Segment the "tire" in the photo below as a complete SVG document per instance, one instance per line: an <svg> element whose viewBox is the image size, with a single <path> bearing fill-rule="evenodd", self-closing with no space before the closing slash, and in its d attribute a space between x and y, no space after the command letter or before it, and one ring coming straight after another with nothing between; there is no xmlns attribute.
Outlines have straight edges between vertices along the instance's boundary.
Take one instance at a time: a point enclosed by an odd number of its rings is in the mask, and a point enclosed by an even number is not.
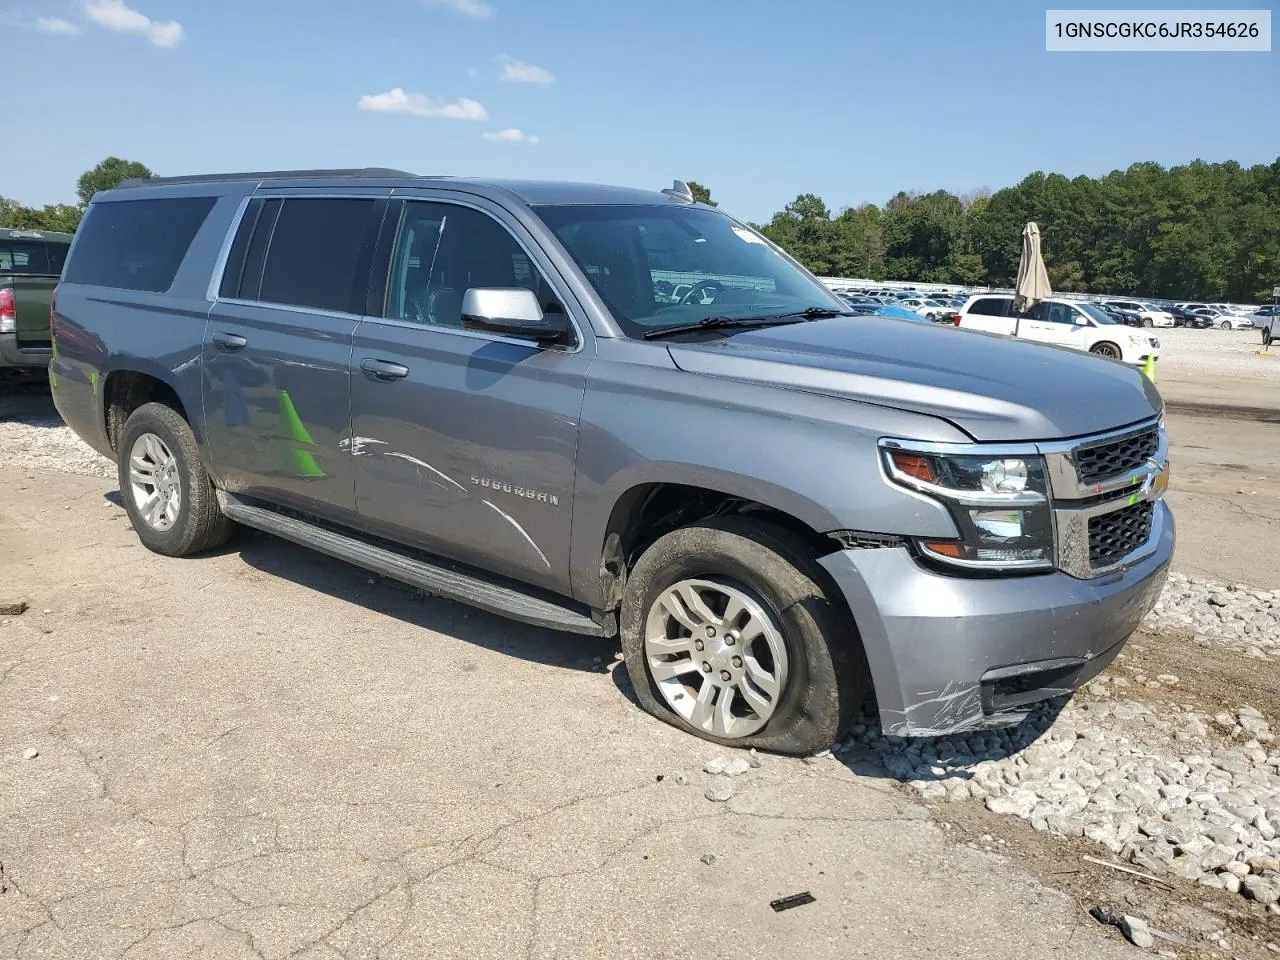
<svg viewBox="0 0 1280 960"><path fill-rule="evenodd" d="M1142 326L1145 328L1150 328L1154 326L1154 321L1149 317L1142 319Z"/></svg>
<svg viewBox="0 0 1280 960"><path fill-rule="evenodd" d="M870 687L868 670L853 621L836 589L796 535L770 524L727 518L670 532L651 545L634 565L624 589L620 617L620 630L626 669L642 707L653 716L706 740L740 748L755 747L783 754L810 755L828 748L844 733ZM668 697L680 697L678 688L660 688L651 668L652 649L646 649L646 633L656 618L681 629L658 602L671 586L693 580L711 586L710 600L718 590L734 591L754 601L781 643L786 660L772 660L773 675L785 673L762 726L730 737L693 723L673 707ZM731 709L745 709L756 717L740 720L746 727L760 720L742 692L747 686L761 691L743 681L730 699ZM681 677L701 689L707 682L693 663ZM759 656L759 638L739 648ZM690 691L688 703L695 717L699 698ZM712 656L709 647L700 654L687 650L688 659ZM697 636L686 626L691 644Z"/></svg>
<svg viewBox="0 0 1280 960"><path fill-rule="evenodd" d="M1122 358L1122 354L1118 346L1109 342L1100 342L1091 347L1089 352L1093 354L1117 360Z"/></svg>
<svg viewBox="0 0 1280 960"><path fill-rule="evenodd" d="M1269 328L1263 328L1262 333L1262 341L1264 348L1269 348L1271 345L1273 340L1273 336Z"/></svg>
<svg viewBox="0 0 1280 960"><path fill-rule="evenodd" d="M222 514L217 502L215 489L202 461L191 428L182 416L165 404L152 402L138 407L125 422L117 449L120 492L133 527L144 546L159 554L176 557L190 556L223 545L234 531L234 523ZM148 491L159 492L162 486L173 489L172 479L176 479L177 496L172 510L157 520L148 519L143 510ZM135 448L140 452L139 463L152 465L149 473L133 463ZM135 482L149 476L153 482ZM156 469L159 463L167 464L164 468Z"/></svg>
<svg viewBox="0 0 1280 960"><path fill-rule="evenodd" d="M1222 321L1219 327L1223 330L1232 330L1232 324L1228 321Z"/></svg>

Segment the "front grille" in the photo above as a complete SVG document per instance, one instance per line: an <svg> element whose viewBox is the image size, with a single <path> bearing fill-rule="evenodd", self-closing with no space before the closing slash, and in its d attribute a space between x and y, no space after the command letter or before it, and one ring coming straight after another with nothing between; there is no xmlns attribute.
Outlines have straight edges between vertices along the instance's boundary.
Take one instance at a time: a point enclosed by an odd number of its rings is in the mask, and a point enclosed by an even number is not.
<svg viewBox="0 0 1280 960"><path fill-rule="evenodd" d="M1075 452L1076 465L1079 482L1086 485L1100 482L1141 466L1156 453L1159 445L1159 430L1154 426L1148 430L1114 441L1097 445L1078 448Z"/></svg>
<svg viewBox="0 0 1280 960"><path fill-rule="evenodd" d="M1106 567L1147 543L1151 535L1154 504L1148 501L1143 501L1109 513L1090 518L1088 524L1089 550L1090 565L1095 569Z"/></svg>

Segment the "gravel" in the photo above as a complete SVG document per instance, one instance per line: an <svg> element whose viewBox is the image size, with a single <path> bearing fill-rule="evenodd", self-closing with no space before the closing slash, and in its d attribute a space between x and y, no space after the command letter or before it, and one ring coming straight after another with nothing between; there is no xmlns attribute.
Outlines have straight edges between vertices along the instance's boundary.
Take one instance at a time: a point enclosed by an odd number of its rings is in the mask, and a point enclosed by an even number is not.
<svg viewBox="0 0 1280 960"><path fill-rule="evenodd" d="M1275 378L1280 372L1273 360L1257 355L1262 348L1260 330L1223 331L1215 328L1203 330L1177 328L1150 330L1161 342L1160 375L1184 378L1193 377L1198 374L1225 374L1257 379Z"/></svg>
<svg viewBox="0 0 1280 960"><path fill-rule="evenodd" d="M709 800L715 802L724 802L732 798L735 792L735 785L729 777L722 775L714 776L704 795Z"/></svg>
<svg viewBox="0 0 1280 960"><path fill-rule="evenodd" d="M23 470L34 476L37 471L49 470L80 475L112 477L116 474L115 464L100 455L77 437L50 408L49 397L25 391L21 392L0 392L0 461L7 467Z"/></svg>
<svg viewBox="0 0 1280 960"><path fill-rule="evenodd" d="M1171 703L1148 704L1124 698L1125 689L1102 676L1067 704L1041 704L1019 728L926 740L883 737L875 725L856 725L836 753L859 768L878 766L909 785L926 802L943 803L979 799L992 813L1024 819L1036 830L1063 837L1086 837L1142 870L1158 876L1172 876L1241 895L1267 905L1277 903L1280 879L1280 752L1266 719L1247 705L1214 717Z"/></svg>
<svg viewBox="0 0 1280 960"><path fill-rule="evenodd" d="M1179 630L1194 633L1196 644L1208 648L1223 648L1257 659L1280 658L1280 592L1265 591L1239 584L1193 578L1174 572L1170 576L1159 600L1144 623L1151 630ZM1156 677L1158 683L1174 685L1178 678L1166 676Z"/></svg>

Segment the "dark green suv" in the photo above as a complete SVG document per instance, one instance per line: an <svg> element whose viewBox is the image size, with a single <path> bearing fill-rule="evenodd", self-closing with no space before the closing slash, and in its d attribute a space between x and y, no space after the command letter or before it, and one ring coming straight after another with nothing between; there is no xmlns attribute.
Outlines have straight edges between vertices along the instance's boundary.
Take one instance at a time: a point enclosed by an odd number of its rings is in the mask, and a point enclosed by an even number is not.
<svg viewBox="0 0 1280 960"><path fill-rule="evenodd" d="M47 368L51 353L50 311L52 294L58 282L72 238L70 234L31 230L0 228L0 377L37 374Z"/></svg>

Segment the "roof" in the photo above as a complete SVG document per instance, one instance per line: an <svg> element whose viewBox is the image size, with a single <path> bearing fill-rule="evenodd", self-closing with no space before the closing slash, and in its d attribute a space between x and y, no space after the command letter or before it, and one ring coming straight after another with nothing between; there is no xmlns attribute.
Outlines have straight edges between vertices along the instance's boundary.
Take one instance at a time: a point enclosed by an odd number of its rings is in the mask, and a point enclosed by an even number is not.
<svg viewBox="0 0 1280 960"><path fill-rule="evenodd" d="M514 195L530 205L619 204L674 204L687 205L687 202L662 193L658 189L650 190L576 182L463 178L440 176L422 176L399 170L379 168L326 170L290 170L200 174L183 176L124 180L119 187L123 189L225 183L305 181L308 186L315 186L317 182L362 180L375 182L379 185L434 186L491 194L499 191Z"/></svg>
<svg viewBox="0 0 1280 960"><path fill-rule="evenodd" d="M0 238L9 239L53 240L69 242L73 239L73 234L46 230L11 228L0 227Z"/></svg>

